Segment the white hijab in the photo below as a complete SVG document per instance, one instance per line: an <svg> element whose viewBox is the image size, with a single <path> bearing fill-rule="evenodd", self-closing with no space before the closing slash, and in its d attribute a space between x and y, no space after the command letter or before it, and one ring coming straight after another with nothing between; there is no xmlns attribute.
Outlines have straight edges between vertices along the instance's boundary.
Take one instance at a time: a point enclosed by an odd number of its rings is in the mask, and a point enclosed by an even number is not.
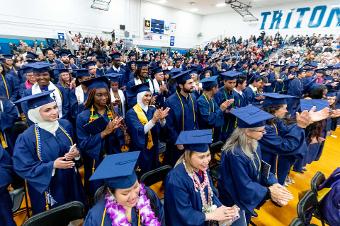
<svg viewBox="0 0 340 226"><path fill-rule="evenodd" d="M148 108L148 105L145 105L142 100L144 96L148 91L144 91L137 94L137 104L139 104L144 111L147 112Z"/></svg>
<svg viewBox="0 0 340 226"><path fill-rule="evenodd" d="M55 133L59 127L59 123L58 120L52 122L50 121L46 121L43 119L42 118L39 111L43 106L50 104L50 103L43 105L35 108L28 111L28 118L34 123L38 125L38 127L39 127L51 133L55 136ZM54 103L56 102L51 102Z"/></svg>

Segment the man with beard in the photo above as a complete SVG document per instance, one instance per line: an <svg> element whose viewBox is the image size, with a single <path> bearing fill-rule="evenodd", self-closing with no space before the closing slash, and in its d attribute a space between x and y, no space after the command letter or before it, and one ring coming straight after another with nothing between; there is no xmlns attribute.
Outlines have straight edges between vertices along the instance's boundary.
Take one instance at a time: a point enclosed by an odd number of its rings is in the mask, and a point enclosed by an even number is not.
<svg viewBox="0 0 340 226"><path fill-rule="evenodd" d="M195 97L191 93L194 88L194 82L190 75L191 70L187 70L180 73L173 77L177 83L176 92L171 95L166 101L165 106L170 108L169 114L166 119L167 123L166 125L168 134L167 141L167 147L166 158L167 164L174 166L179 157L184 153L184 149L183 145L174 145L180 132L183 131L194 130L198 129L197 112L197 103Z"/></svg>
<svg viewBox="0 0 340 226"><path fill-rule="evenodd" d="M126 72L122 66L121 65L121 53L117 52L116 53L110 54L110 55L112 62L112 67L109 69L107 71L108 75L110 73L116 73L121 74L119 82L119 88L120 86L122 90L125 90L127 82L128 83L129 78Z"/></svg>

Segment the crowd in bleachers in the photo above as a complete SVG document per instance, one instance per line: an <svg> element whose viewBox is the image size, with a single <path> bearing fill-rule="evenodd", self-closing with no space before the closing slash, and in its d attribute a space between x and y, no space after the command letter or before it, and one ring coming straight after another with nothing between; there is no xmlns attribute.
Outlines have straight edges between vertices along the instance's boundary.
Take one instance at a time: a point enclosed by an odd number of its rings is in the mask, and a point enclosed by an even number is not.
<svg viewBox="0 0 340 226"><path fill-rule="evenodd" d="M270 36L263 32L258 36L254 35L248 38L227 37L222 40L214 41L201 48L189 49L185 54L150 51L144 51L138 48L127 49L122 41L110 41L95 37L83 37L80 33L72 36L71 46L57 44L47 47L37 44L31 47L21 41L18 46L12 45L12 54L1 54L0 75L0 168L1 225L14 225L8 188L14 189L25 186L30 199L33 214L37 214L68 202L77 200L83 203L89 211L83 225L164 225L215 225L248 224L256 214L254 210L270 199L278 206L285 206L293 197L286 187L294 182L289 176L291 170L304 174L307 165L319 160L327 136L337 137L332 132L336 130L340 113L338 108L340 60L340 36L324 35ZM142 175L163 165L173 166L164 183L165 194L164 207L154 191L138 182ZM103 194L102 200L94 200L99 188ZM210 161L217 163L219 167L209 168Z"/></svg>

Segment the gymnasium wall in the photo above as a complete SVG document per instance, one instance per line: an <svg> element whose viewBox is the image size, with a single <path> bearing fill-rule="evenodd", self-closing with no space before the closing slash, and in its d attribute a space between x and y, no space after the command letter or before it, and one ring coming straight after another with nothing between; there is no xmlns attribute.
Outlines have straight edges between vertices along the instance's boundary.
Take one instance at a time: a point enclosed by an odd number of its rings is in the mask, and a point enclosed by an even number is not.
<svg viewBox="0 0 340 226"><path fill-rule="evenodd" d="M201 28L202 36L201 40L202 42L217 38L221 36L231 36L231 35L247 37L252 34L260 34L260 32L264 30L267 34L274 34L279 31L280 33L289 35L306 34L312 35L313 33L328 34L340 34L340 2L336 0L310 1L303 0L296 3L287 3L286 5L284 0L281 5L272 6L264 8L254 8L250 9L254 16L258 18L258 22L247 23L243 21L241 16L234 11L219 14L204 16Z"/></svg>

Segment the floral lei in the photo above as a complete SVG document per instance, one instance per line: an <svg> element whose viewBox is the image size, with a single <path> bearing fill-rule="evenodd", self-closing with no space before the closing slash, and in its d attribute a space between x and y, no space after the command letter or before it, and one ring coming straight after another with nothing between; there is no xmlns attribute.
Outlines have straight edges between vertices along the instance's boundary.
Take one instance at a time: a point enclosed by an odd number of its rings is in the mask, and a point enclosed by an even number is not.
<svg viewBox="0 0 340 226"><path fill-rule="evenodd" d="M89 123L94 121L94 120L98 119L99 115L98 117L98 114L95 114L95 109L93 105L92 105L90 110L91 114L90 113ZM113 120L113 112L108 108L110 107L106 107L107 113L107 117L108 115L109 120Z"/></svg>
<svg viewBox="0 0 340 226"><path fill-rule="evenodd" d="M202 202L202 211L203 213L207 213L212 212L215 208L216 210L217 206L213 204L212 198L213 196L212 187L211 189L210 182L208 176L207 171L204 171L204 181L201 183L196 173L190 173L186 166L185 161L183 161L183 165L184 165L186 171L191 179L192 179L194 186L196 192L200 191L200 194ZM205 190L204 192L204 190L206 186L208 190L208 200L206 200Z"/></svg>
<svg viewBox="0 0 340 226"><path fill-rule="evenodd" d="M140 192L138 201L136 207L138 210L140 214L143 224L143 225L148 226L159 226L161 225L155 214L152 210L150 205L150 201L146 195L146 190L144 185L140 183ZM131 226L131 224L128 220L125 213L126 212L123 206L119 204L118 204L113 195L108 193L105 197L106 201L105 207L107 213L112 221L112 226Z"/></svg>

